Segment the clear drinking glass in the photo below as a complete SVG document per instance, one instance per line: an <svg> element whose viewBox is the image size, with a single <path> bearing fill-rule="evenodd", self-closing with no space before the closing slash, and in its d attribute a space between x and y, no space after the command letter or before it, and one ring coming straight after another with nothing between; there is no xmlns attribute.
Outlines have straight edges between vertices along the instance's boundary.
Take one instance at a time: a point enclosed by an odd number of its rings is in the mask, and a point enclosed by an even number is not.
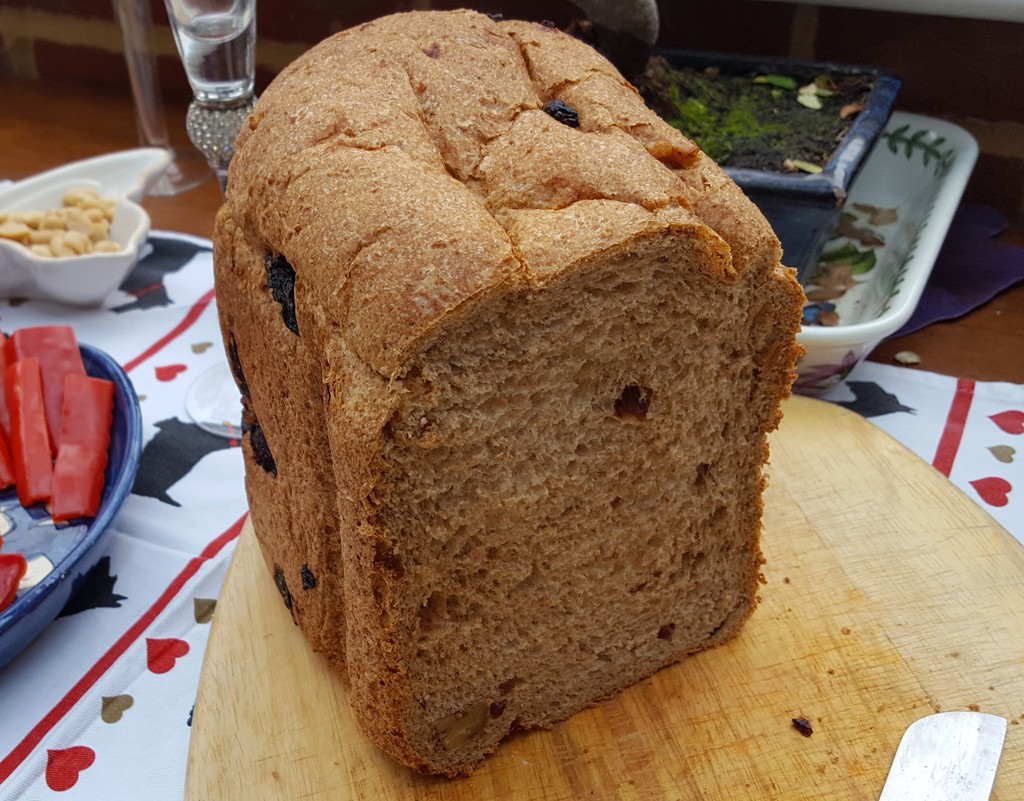
<svg viewBox="0 0 1024 801"><path fill-rule="evenodd" d="M195 150L172 147L168 134L152 44L152 21L148 0L113 0L113 7L121 30L126 63L133 95L137 127L142 146L163 148L171 153L172 159L164 173L148 190L149 195L173 195L199 185L210 178L211 172L205 160Z"/></svg>
<svg viewBox="0 0 1024 801"><path fill-rule="evenodd" d="M192 142L205 157L217 176L223 192L227 186L227 173L238 133L255 102L256 0L165 0L172 31L194 96L186 117L186 128ZM240 436L240 395L225 361L206 370L189 387L185 400L186 411L199 427L211 433L232 438Z"/></svg>
<svg viewBox="0 0 1024 801"><path fill-rule="evenodd" d="M188 112L186 127L191 141L206 158L224 188L236 136L254 103L256 24L256 0L165 0L171 27L194 97Z"/></svg>

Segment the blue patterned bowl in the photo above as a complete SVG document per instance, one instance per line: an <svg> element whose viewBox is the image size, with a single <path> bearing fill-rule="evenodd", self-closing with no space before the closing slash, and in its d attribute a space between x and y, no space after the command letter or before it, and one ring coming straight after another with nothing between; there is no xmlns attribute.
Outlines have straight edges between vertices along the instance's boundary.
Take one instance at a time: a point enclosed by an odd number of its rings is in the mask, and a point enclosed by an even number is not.
<svg viewBox="0 0 1024 801"><path fill-rule="evenodd" d="M43 507L21 508L13 488L0 493L0 514L5 529L3 551L21 551L30 562L30 572L42 570L44 574L32 586L19 591L14 603L0 614L0 668L6 665L31 643L60 613L86 574L101 557L100 548L111 522L131 490L139 465L142 447L142 421L138 398L130 381L119 364L102 351L84 345L80 347L87 374L112 381L115 388L113 418L105 484L98 513L93 520L54 525Z"/></svg>

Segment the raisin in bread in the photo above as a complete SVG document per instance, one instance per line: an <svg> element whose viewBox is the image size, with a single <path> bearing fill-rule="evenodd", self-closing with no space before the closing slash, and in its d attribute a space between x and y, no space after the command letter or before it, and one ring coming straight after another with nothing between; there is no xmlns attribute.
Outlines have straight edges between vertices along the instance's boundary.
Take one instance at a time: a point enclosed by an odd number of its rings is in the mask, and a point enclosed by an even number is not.
<svg viewBox="0 0 1024 801"><path fill-rule="evenodd" d="M554 29L463 12L415 12L387 17L328 38L285 69L261 97L240 136L215 234L216 280L223 332L244 402L246 480L255 530L278 590L309 642L351 683L351 701L365 733L396 759L423 772L456 775L469 771L514 730L549 726L678 660L734 637L756 603L766 440L793 379L802 294L768 225L732 182L688 140L648 111L634 89L595 51Z"/></svg>

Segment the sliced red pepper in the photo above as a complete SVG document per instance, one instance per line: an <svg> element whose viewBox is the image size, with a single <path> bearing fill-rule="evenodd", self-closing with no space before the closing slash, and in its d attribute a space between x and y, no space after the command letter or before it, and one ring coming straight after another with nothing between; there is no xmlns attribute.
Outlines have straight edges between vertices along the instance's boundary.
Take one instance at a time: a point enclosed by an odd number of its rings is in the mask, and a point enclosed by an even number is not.
<svg viewBox="0 0 1024 801"><path fill-rule="evenodd" d="M4 345L4 357L8 366L19 360L33 357L38 359L42 374L46 418L51 444L51 455L55 455L60 444L60 428L63 405L64 380L67 375L86 375L75 332L71 326L37 326L15 330Z"/></svg>
<svg viewBox="0 0 1024 801"><path fill-rule="evenodd" d="M7 339L6 335L0 332L0 432L9 443L10 435L10 419L6 396L4 375L6 371L6 362L4 356L4 352Z"/></svg>
<svg viewBox="0 0 1024 801"><path fill-rule="evenodd" d="M0 489L5 489L15 484L15 476L12 458L8 444L6 435L0 432ZM0 370L0 376L6 371ZM2 539L0 539L0 544L2 544ZM4 401L6 406L6 397Z"/></svg>
<svg viewBox="0 0 1024 801"><path fill-rule="evenodd" d="M13 603L17 594L19 582L27 571L27 561L22 553L0 553L0 613Z"/></svg>
<svg viewBox="0 0 1024 801"><path fill-rule="evenodd" d="M41 372L39 361L33 357L13 362L6 370L6 387L12 427L11 452L18 495L21 505L26 507L38 502L44 502L50 499L52 483L52 462L44 408Z"/></svg>
<svg viewBox="0 0 1024 801"><path fill-rule="evenodd" d="M70 375L65 380L64 402L62 422L62 438L53 472L51 508L52 519L58 523L81 517L94 517L98 511L104 482L104 472L106 468L114 401L114 387L111 381L91 377Z"/></svg>

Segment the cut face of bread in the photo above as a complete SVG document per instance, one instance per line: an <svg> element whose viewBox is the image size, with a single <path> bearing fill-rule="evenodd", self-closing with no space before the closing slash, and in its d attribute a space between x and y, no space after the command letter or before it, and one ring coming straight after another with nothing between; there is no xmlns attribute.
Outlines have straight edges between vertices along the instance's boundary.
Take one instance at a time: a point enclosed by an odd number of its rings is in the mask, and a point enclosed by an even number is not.
<svg viewBox="0 0 1024 801"><path fill-rule="evenodd" d="M356 661L379 662L395 647L406 695L396 710L431 770L449 771L476 760L514 729L549 725L682 657L730 638L753 608L760 561L758 546L764 418L753 414L763 390L755 380L777 337L764 288L725 286L702 271L726 250L700 224L662 225L650 214L650 229L539 286L498 296L440 334L393 387L400 399L385 427L380 475L370 495L373 563L369 574L360 576L386 616L373 624L394 634L391 643L360 635L349 639ZM615 211L632 219L634 207L608 202L613 208L581 208L540 214L605 219ZM529 233L532 221L520 221L519 230Z"/></svg>
<svg viewBox="0 0 1024 801"><path fill-rule="evenodd" d="M244 399L246 478L254 527L276 587L306 637L350 683L353 708L365 734L397 760L423 772L455 776L473 769L512 731L553 725L685 656L729 640L754 609L761 561L758 543L766 443L793 378L802 295L791 272L780 267L778 241L742 192L689 142L645 109L632 88L587 47L545 26L495 22L471 12L432 12L393 16L332 38L289 67L264 94L240 137L214 239L218 305L226 343ZM572 98L574 116L543 110L560 97Z"/></svg>

